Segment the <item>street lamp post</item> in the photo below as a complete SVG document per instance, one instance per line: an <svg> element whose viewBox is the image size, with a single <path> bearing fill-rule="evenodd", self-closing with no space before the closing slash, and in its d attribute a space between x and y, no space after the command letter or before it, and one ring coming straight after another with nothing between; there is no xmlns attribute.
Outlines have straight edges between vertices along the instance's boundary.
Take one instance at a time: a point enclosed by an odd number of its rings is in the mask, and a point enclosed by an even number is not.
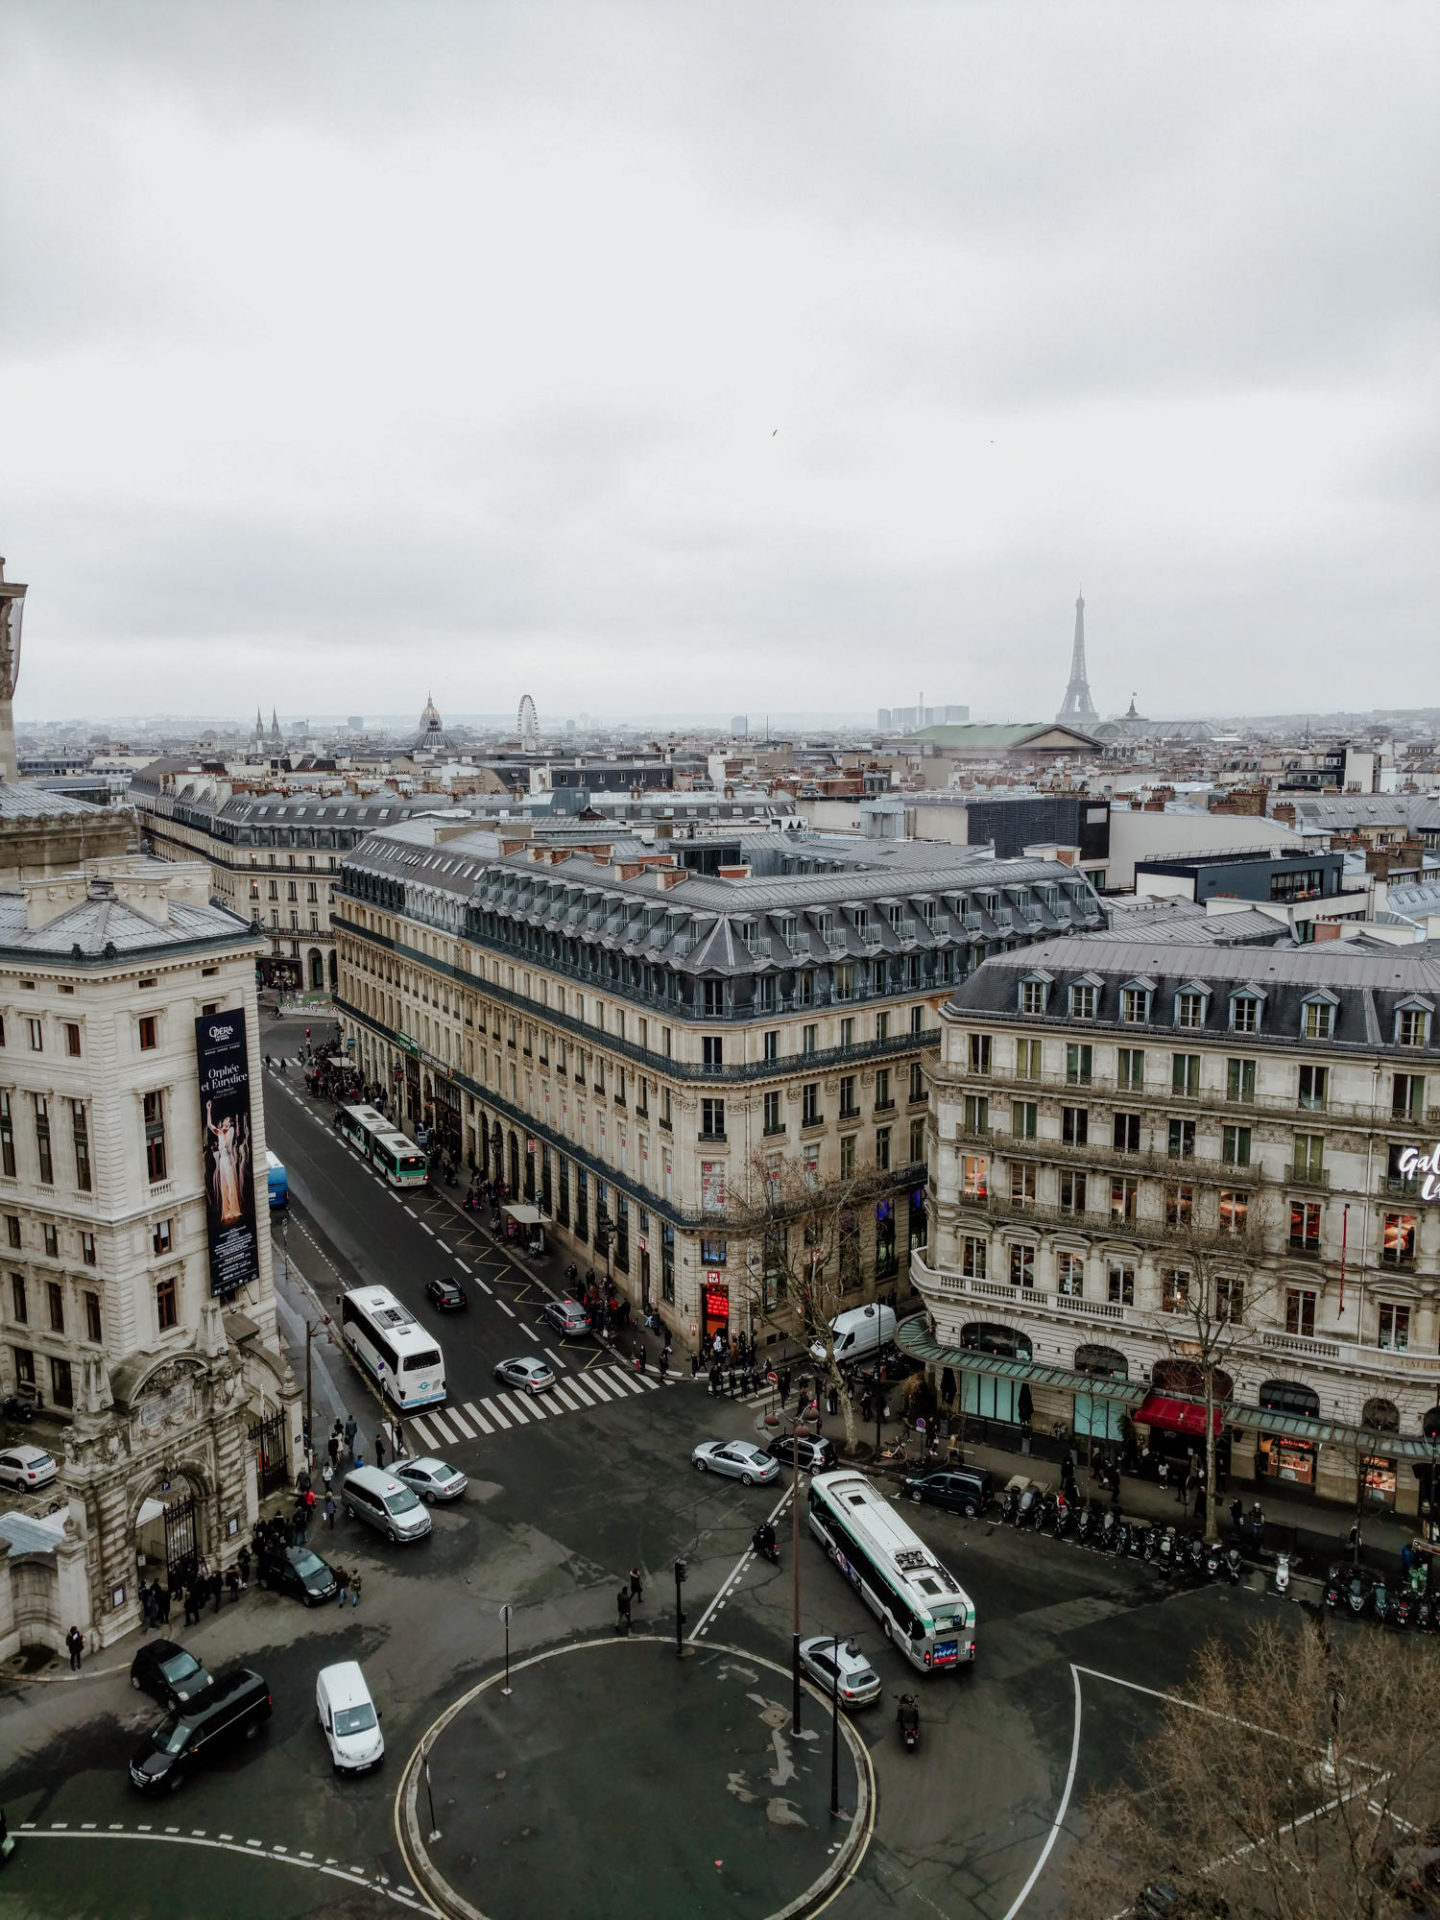
<svg viewBox="0 0 1440 1920"><path fill-rule="evenodd" d="M832 1635L832 1676L831 1697L832 1719L831 1762L831 1793L830 1810L833 1817L838 1817L840 1812L839 1793L838 1732L838 1705L839 1639Z"/></svg>
<svg viewBox="0 0 1440 1920"><path fill-rule="evenodd" d="M683 1659L683 1644L682 1631L686 1618L682 1604L683 1595L682 1590L687 1574L687 1565L683 1559L677 1558L674 1563L675 1595L675 1627L677 1659Z"/></svg>
<svg viewBox="0 0 1440 1920"><path fill-rule="evenodd" d="M790 1426L792 1464L792 1737L799 1738L801 1731L800 1601L799 1516L798 1484L799 1466L798 1441L803 1437L810 1437L818 1431L818 1422L811 1417L815 1402L803 1409L798 1405ZM783 1424L779 1415L773 1412L765 1415L765 1425L773 1428Z"/></svg>

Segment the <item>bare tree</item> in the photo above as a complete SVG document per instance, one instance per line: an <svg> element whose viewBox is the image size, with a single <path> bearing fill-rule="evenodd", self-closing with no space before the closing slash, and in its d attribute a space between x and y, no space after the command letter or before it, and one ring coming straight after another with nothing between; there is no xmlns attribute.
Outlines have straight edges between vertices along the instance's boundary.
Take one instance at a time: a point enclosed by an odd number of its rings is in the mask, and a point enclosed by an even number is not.
<svg viewBox="0 0 1440 1920"><path fill-rule="evenodd" d="M746 1261L758 1316L793 1333L819 1358L817 1364L835 1390L843 1414L847 1451L855 1451L859 1436L851 1381L836 1355L832 1321L862 1292L860 1225L875 1197L889 1190L884 1175L823 1180L788 1160L760 1154L749 1163L745 1195L730 1195L726 1224L731 1236L750 1242Z"/></svg>
<svg viewBox="0 0 1440 1920"><path fill-rule="evenodd" d="M1185 1365L1194 1390L1203 1398L1206 1483L1205 1539L1217 1540L1216 1412L1228 1398L1232 1363L1237 1352L1253 1343L1256 1323L1274 1295L1274 1281L1254 1269L1254 1258L1263 1248L1263 1218L1256 1197L1246 1199L1244 1216L1214 1232L1189 1219L1178 1224L1172 1257L1162 1272L1165 1342L1169 1356Z"/></svg>
<svg viewBox="0 0 1440 1920"><path fill-rule="evenodd" d="M1440 1654L1429 1641L1400 1644L1380 1633L1346 1632L1330 1639L1323 1621L1295 1628L1275 1622L1257 1629L1241 1653L1214 1640L1201 1649L1182 1699L1166 1697L1159 1731L1137 1754L1136 1786L1121 1784L1094 1797L1086 1808L1086 1833L1067 1872L1074 1920L1104 1920L1125 1911L1150 1882L1166 1882L1184 1897L1183 1912L1267 1916L1271 1920L1385 1920L1413 1910L1402 1889L1417 1850L1429 1844L1440 1785L1440 1745L1433 1735L1440 1704Z"/></svg>

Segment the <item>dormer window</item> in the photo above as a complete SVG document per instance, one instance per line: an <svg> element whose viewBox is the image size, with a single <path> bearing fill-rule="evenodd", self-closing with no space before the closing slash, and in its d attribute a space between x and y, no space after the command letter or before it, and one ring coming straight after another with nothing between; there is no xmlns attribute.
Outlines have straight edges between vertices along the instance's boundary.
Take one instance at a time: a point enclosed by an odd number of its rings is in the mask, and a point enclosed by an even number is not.
<svg viewBox="0 0 1440 1920"><path fill-rule="evenodd" d="M1073 1019L1094 1020L1096 1007L1096 988L1093 983L1080 982L1071 985L1069 992L1069 1011Z"/></svg>
<svg viewBox="0 0 1440 1920"><path fill-rule="evenodd" d="M1233 1031L1241 1033L1257 1033L1260 1029L1260 999L1252 994L1237 994L1232 997L1230 1004L1231 1019L1230 1024Z"/></svg>
<svg viewBox="0 0 1440 1920"><path fill-rule="evenodd" d="M1314 998L1304 1002L1302 1008L1302 1037L1309 1041L1327 1041L1333 1037L1335 1026L1335 1005L1329 998Z"/></svg>
<svg viewBox="0 0 1440 1920"><path fill-rule="evenodd" d="M1050 980L1047 976L1033 975L1021 980L1019 987L1019 1009L1023 1015L1043 1015L1046 1010L1046 1002Z"/></svg>
<svg viewBox="0 0 1440 1920"><path fill-rule="evenodd" d="M1198 1030L1204 1026L1206 1007L1206 995L1196 988L1186 988L1177 993L1175 1007L1175 1026L1183 1030Z"/></svg>
<svg viewBox="0 0 1440 1920"><path fill-rule="evenodd" d="M1423 1048L1428 1046L1431 1015L1430 1010L1421 1003L1403 1004L1396 1012L1395 1031L1395 1042L1397 1046L1409 1048Z"/></svg>
<svg viewBox="0 0 1440 1920"><path fill-rule="evenodd" d="M1150 990L1141 986L1126 986L1121 993L1121 1020L1129 1024L1143 1024L1149 1022Z"/></svg>

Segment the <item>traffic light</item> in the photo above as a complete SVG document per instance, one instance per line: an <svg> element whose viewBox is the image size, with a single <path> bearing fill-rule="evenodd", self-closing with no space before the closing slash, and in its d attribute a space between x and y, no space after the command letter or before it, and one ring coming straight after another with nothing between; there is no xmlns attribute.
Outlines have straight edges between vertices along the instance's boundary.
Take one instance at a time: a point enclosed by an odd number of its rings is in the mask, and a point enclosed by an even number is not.
<svg viewBox="0 0 1440 1920"><path fill-rule="evenodd" d="M674 1573L677 1586L684 1584L687 1576L687 1566L685 1560L677 1558L674 1564Z"/></svg>

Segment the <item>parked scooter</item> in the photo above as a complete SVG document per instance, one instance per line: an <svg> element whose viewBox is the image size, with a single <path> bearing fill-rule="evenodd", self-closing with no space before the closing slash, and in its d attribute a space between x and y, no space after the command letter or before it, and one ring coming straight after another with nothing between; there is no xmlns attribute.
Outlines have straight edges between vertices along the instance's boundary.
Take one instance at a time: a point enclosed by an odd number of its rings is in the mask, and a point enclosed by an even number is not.
<svg viewBox="0 0 1440 1920"><path fill-rule="evenodd" d="M1226 1578L1233 1587L1239 1584L1243 1574L1243 1562L1238 1548L1232 1544L1223 1554L1223 1570Z"/></svg>
<svg viewBox="0 0 1440 1920"><path fill-rule="evenodd" d="M1284 1598L1289 1592L1291 1583L1292 1557L1288 1552L1278 1552L1276 1557L1275 1580L1275 1592Z"/></svg>
<svg viewBox="0 0 1440 1920"><path fill-rule="evenodd" d="M1377 1622L1386 1625L1397 1597L1383 1574L1375 1578L1370 1595L1370 1604Z"/></svg>
<svg viewBox="0 0 1440 1920"><path fill-rule="evenodd" d="M900 1695L896 1718L902 1744L907 1752L917 1752L920 1742L920 1719L917 1699L912 1694Z"/></svg>
<svg viewBox="0 0 1440 1920"><path fill-rule="evenodd" d="M1409 1587L1399 1587L1391 1597L1385 1623L1396 1629L1405 1630L1414 1624L1418 1608L1418 1599Z"/></svg>
<svg viewBox="0 0 1440 1920"><path fill-rule="evenodd" d="M1150 1559L1152 1555L1151 1535L1154 1529L1137 1521L1131 1523L1128 1529L1127 1548L1129 1557Z"/></svg>
<svg viewBox="0 0 1440 1920"><path fill-rule="evenodd" d="M1113 1509L1106 1509L1099 1521L1097 1544L1101 1551L1113 1551L1115 1545L1117 1525L1117 1517Z"/></svg>
<svg viewBox="0 0 1440 1920"><path fill-rule="evenodd" d="M1089 1506L1080 1508L1076 1522L1076 1543L1083 1547L1091 1544L1094 1531L1094 1516Z"/></svg>
<svg viewBox="0 0 1440 1920"><path fill-rule="evenodd" d="M1070 1502L1062 1492L1056 1498L1052 1522L1053 1536L1058 1540L1062 1539L1071 1527L1073 1520L1073 1509Z"/></svg>
<svg viewBox="0 0 1440 1920"><path fill-rule="evenodd" d="M1206 1570L1206 1546L1202 1535L1197 1533L1189 1536L1185 1542L1182 1551L1185 1570L1198 1579L1204 1577Z"/></svg>
<svg viewBox="0 0 1440 1920"><path fill-rule="evenodd" d="M1006 1487L1002 1498L1001 1513L1001 1523L1007 1525L1015 1525L1018 1518L1020 1492L1015 1487Z"/></svg>
<svg viewBox="0 0 1440 1920"><path fill-rule="evenodd" d="M1220 1576L1224 1565L1224 1553L1218 1542L1213 1542L1204 1548L1203 1571L1206 1578L1213 1581Z"/></svg>
<svg viewBox="0 0 1440 1920"><path fill-rule="evenodd" d="M1040 1509L1040 1489L1032 1484L1026 1486L1020 1494L1016 1518L1016 1525L1022 1528L1033 1528L1037 1523L1037 1514Z"/></svg>

